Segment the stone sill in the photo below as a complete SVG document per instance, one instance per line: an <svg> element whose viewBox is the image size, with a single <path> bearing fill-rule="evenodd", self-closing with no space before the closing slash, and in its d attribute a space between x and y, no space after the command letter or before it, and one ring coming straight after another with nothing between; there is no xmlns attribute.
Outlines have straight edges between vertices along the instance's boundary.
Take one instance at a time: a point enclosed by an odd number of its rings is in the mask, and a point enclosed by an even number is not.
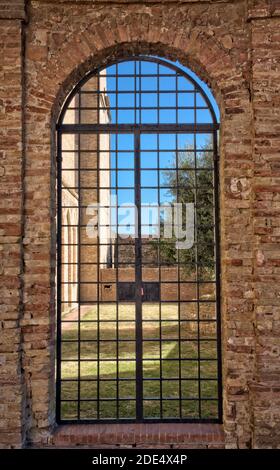
<svg viewBox="0 0 280 470"><path fill-rule="evenodd" d="M59 425L52 435L50 444L56 447L74 447L78 446L85 447L124 447L176 448L180 447L185 448L224 448L224 434L222 424L180 423L140 423L128 424L122 423L120 424L71 424Z"/></svg>

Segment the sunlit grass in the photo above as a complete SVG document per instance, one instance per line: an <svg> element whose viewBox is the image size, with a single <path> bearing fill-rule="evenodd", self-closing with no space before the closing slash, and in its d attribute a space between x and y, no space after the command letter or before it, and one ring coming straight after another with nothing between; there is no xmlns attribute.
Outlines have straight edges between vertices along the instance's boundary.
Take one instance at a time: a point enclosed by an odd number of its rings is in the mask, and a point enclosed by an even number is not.
<svg viewBox="0 0 280 470"><path fill-rule="evenodd" d="M61 369L62 383L61 387L62 415L64 419L78 418L77 410L78 388L78 379L80 379L80 419L98 419L98 407L96 399L99 395L99 419L135 418L136 392L135 382L136 370L136 338L135 305L126 303L119 305L118 312L114 304L101 305L98 313L96 306L82 316L79 330L77 322L64 322L62 328L62 360ZM145 304L143 308L142 332L143 336L143 398L144 414L146 418L172 417L199 418L199 412L203 418L215 418L217 414L217 372L216 347L214 322L200 326L200 336L204 341L197 342L198 328L196 307L189 304L188 309L179 311L177 304L164 304L160 313L159 304ZM117 397L119 397L117 414ZM178 338L185 340L179 343ZM202 400L199 407L199 396Z"/></svg>

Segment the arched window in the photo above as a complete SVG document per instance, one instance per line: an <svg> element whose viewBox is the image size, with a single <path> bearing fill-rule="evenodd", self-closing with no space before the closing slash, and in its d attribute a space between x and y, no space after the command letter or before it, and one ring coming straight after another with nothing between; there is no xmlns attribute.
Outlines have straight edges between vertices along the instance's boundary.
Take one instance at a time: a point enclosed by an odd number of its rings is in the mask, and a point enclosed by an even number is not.
<svg viewBox="0 0 280 470"><path fill-rule="evenodd" d="M218 201L217 134L219 127L211 94L185 67L158 58L139 56L124 60L95 70L83 79L67 98L57 126L58 142L58 255L57 282L58 314L57 394L57 418L59 422L138 421L221 421L221 382L220 349ZM65 223L72 226L72 236L65 237ZM64 268L70 261L73 267Z"/></svg>

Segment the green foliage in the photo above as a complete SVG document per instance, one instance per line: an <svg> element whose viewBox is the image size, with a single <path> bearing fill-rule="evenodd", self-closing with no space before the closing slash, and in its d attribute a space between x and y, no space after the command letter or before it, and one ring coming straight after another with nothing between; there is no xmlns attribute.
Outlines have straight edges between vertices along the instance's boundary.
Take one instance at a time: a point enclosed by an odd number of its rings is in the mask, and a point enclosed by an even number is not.
<svg viewBox="0 0 280 470"><path fill-rule="evenodd" d="M164 184L169 187L169 195L172 196L172 202L182 203L184 208L185 203L195 203L195 242L192 248L179 250L175 247L177 241L173 233L173 237L168 239L163 237L163 220L161 220L161 236L158 242L151 242L160 246L161 264L171 265L178 262L182 265L182 272L187 277L195 274L197 268L200 279L213 278L214 270L214 192L213 169L213 153L209 142L201 151L197 153L195 162L195 155L191 148L187 148L178 154L178 173L172 168L165 170L165 179ZM183 230L186 223L186 215L183 209Z"/></svg>

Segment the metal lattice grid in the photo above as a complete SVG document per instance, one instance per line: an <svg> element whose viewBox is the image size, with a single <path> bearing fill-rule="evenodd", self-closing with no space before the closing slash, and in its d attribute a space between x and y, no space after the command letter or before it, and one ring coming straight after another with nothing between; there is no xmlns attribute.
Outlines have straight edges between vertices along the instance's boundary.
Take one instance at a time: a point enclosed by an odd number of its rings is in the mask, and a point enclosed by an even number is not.
<svg viewBox="0 0 280 470"><path fill-rule="evenodd" d="M75 88L66 101L58 125L58 189L57 344L57 418L59 422L138 421L221 421L221 368L220 345L218 189L217 133L219 126L211 103L207 95L191 76L170 62L148 57L135 57L92 72ZM193 248L177 250L174 238L165 238L162 229L165 213L157 206L176 203L193 203L195 208ZM102 202L98 239L88 232L95 227L94 211L88 208ZM150 222L151 211L159 222L157 230ZM131 211L133 205L139 210Z"/></svg>

